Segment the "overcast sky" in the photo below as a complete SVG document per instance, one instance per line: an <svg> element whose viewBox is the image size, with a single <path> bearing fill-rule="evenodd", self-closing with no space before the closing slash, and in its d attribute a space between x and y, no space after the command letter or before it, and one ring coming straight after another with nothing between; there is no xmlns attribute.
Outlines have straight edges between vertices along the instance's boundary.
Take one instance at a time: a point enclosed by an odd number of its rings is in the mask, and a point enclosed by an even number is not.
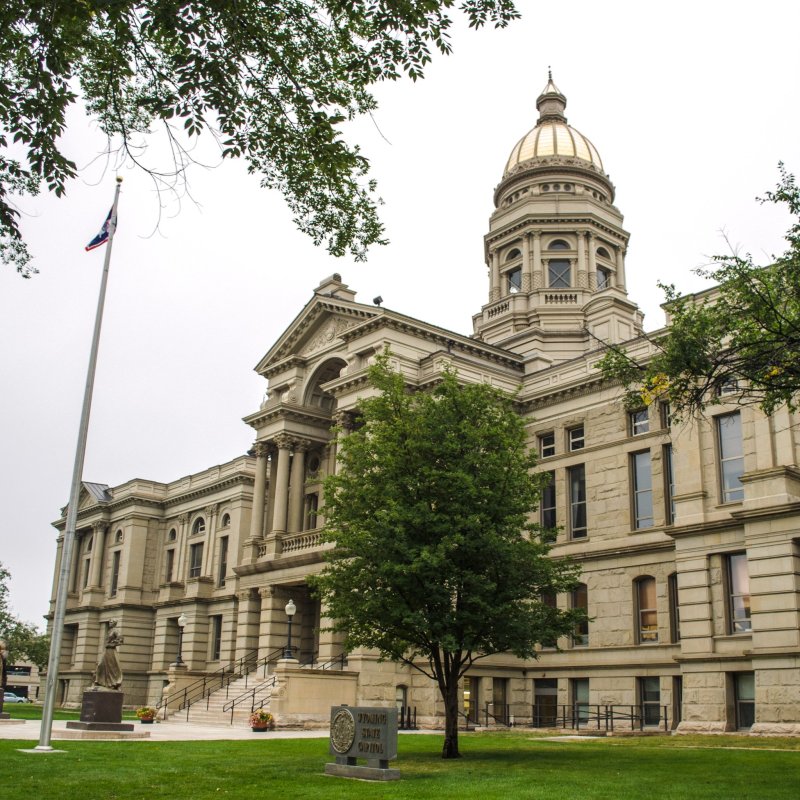
<svg viewBox="0 0 800 800"><path fill-rule="evenodd" d="M661 326L659 279L689 291L705 285L690 272L727 248L724 238L762 260L783 249L789 217L754 200L778 181L777 162L800 171L800 50L796 45L800 5L782 2L548 3L520 0L523 18L505 31L455 31L453 56L436 58L425 81L381 86L376 118L352 127L378 179L390 246L376 249L366 265L332 258L296 231L280 197L260 189L240 163L190 174L193 201L166 207L157 231L158 201L146 176L124 167L119 229L115 240L84 479L114 485L135 477L168 481L231 459L251 446L254 434L240 419L258 408L266 386L252 368L307 301L322 278L337 271L365 303L380 293L387 307L462 333L471 333L471 316L486 302L488 287L482 240L492 208L492 195L512 146L536 123L535 99L546 83L548 65L567 100L567 120L594 143L617 190L616 202L632 235L626 268L629 296L645 310L648 330ZM47 609L55 551L54 521L67 500L104 249L85 254L83 247L99 229L113 197L114 171L92 161L104 142L76 111L64 148L86 170L62 200L46 197L25 201L23 227L41 273L28 281L0 266L0 323L2 327L0 414L2 453L0 560L12 572L11 603L21 617L38 622Z"/></svg>

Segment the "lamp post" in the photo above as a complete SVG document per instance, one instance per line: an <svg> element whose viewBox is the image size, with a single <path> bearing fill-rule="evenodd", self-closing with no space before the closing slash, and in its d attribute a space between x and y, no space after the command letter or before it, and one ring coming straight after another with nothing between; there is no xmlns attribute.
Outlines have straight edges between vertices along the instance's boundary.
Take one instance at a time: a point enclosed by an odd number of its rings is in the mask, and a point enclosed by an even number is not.
<svg viewBox="0 0 800 800"><path fill-rule="evenodd" d="M292 623L293 617L297 609L291 598L285 607L285 612L288 618L288 633L287 646L283 657L287 659L294 659L291 641L292 627Z"/></svg>
<svg viewBox="0 0 800 800"><path fill-rule="evenodd" d="M184 662L182 658L182 652L184 629L188 621L188 619L185 613L181 613L177 620L178 628L179 626L179 640L178 651L175 666L185 666Z"/></svg>

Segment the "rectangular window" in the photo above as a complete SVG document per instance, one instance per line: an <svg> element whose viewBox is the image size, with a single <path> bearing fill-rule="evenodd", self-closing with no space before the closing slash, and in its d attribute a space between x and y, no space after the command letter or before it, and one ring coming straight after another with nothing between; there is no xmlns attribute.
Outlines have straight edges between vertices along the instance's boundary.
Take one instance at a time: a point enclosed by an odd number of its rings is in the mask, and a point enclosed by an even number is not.
<svg viewBox="0 0 800 800"><path fill-rule="evenodd" d="M493 687L492 696L493 714L496 721L502 724L508 724L507 687L507 679L501 678L493 678Z"/></svg>
<svg viewBox="0 0 800 800"><path fill-rule="evenodd" d="M571 605L573 609L578 609L583 610L588 616L588 587L584 584L579 584L571 595ZM577 623L573 635L573 646L588 646L589 640L589 623L587 618Z"/></svg>
<svg viewBox="0 0 800 800"><path fill-rule="evenodd" d="M228 565L228 537L226 536L220 538L219 562L218 581L218 587L225 587Z"/></svg>
<svg viewBox="0 0 800 800"><path fill-rule="evenodd" d="M656 579L650 576L646 576L635 580L638 623L637 634L637 639L640 644L653 643L658 642L658 630L656 588Z"/></svg>
<svg viewBox="0 0 800 800"><path fill-rule="evenodd" d="M575 539L586 538L588 533L587 524L587 507L586 496L585 465L577 465L567 469L569 490L570 524L570 530L571 538Z"/></svg>
<svg viewBox="0 0 800 800"><path fill-rule="evenodd" d="M314 530L317 526L317 516L319 501L319 494L317 493L307 494L305 499L304 520L304 530Z"/></svg>
<svg viewBox="0 0 800 800"><path fill-rule="evenodd" d="M479 700L480 678L465 676L463 686L463 700L464 714L470 722L475 723L479 722Z"/></svg>
<svg viewBox="0 0 800 800"><path fill-rule="evenodd" d="M561 259L551 259L548 263L548 269L549 287L554 288L569 288L571 285L571 268L569 260Z"/></svg>
<svg viewBox="0 0 800 800"><path fill-rule="evenodd" d="M652 479L651 460L649 451L631 454L631 470L632 480L634 529L642 529L652 527L654 523L653 512L653 502Z"/></svg>
<svg viewBox="0 0 800 800"><path fill-rule="evenodd" d="M109 595L112 597L116 596L118 590L119 578L121 551L118 550L113 552L112 561L110 589Z"/></svg>
<svg viewBox="0 0 800 800"><path fill-rule="evenodd" d="M165 574L164 579L167 584L173 581L173 580L175 549L168 549L166 553Z"/></svg>
<svg viewBox="0 0 800 800"><path fill-rule="evenodd" d="M744 471L744 464L740 412L717 417L716 422L718 438L719 468L722 502L728 502L741 501L744 496L743 487L740 479Z"/></svg>
<svg viewBox="0 0 800 800"><path fill-rule="evenodd" d="M669 403L663 401L659 403L659 416L661 428L667 430L671 427L671 412Z"/></svg>
<svg viewBox="0 0 800 800"><path fill-rule="evenodd" d="M556 450L555 445L555 432L548 432L539 436L539 449L540 457L544 458L555 455Z"/></svg>
<svg viewBox="0 0 800 800"><path fill-rule="evenodd" d="M210 617L211 629L211 638L210 659L215 661L220 659L221 650L222 628L222 615L213 615Z"/></svg>
<svg viewBox="0 0 800 800"><path fill-rule="evenodd" d="M629 412L629 432L631 436L637 436L649 432L649 416L647 408Z"/></svg>
<svg viewBox="0 0 800 800"><path fill-rule="evenodd" d="M660 696L660 677L645 677L638 680L640 701L643 725L646 727L657 727L661 719Z"/></svg>
<svg viewBox="0 0 800 800"><path fill-rule="evenodd" d="M579 450L584 448L585 444L584 426L580 425L570 429L567 431L568 445L568 449L570 452Z"/></svg>
<svg viewBox="0 0 800 800"><path fill-rule="evenodd" d="M541 527L548 529L555 528L557 524L556 505L556 497L555 472L551 471L546 473L548 480L542 491L540 512L541 516Z"/></svg>
<svg viewBox="0 0 800 800"><path fill-rule="evenodd" d="M506 273L507 279L507 292L512 294L517 293L521 290L522 276L522 271L520 267L518 267L511 270Z"/></svg>
<svg viewBox="0 0 800 800"><path fill-rule="evenodd" d="M88 557L87 559L84 559L83 565L82 588L87 588L89 582L91 561Z"/></svg>
<svg viewBox="0 0 800 800"><path fill-rule="evenodd" d="M749 632L751 628L749 577L747 562L747 557L745 553L731 554L727 559L728 571L730 633L738 633Z"/></svg>
<svg viewBox="0 0 800 800"><path fill-rule="evenodd" d="M673 524L675 520L675 503L674 499L675 491L673 459L673 451L672 444L663 445L662 452L665 508L665 520L667 525Z"/></svg>
<svg viewBox="0 0 800 800"><path fill-rule="evenodd" d="M191 578L199 577L201 575L203 554L203 543L201 542L190 545L190 553L189 576Z"/></svg>
<svg viewBox="0 0 800 800"><path fill-rule="evenodd" d="M571 685L573 704L575 712L576 723L579 727L581 723L586 723L589 718L589 687L590 689L589 678L585 679L571 679Z"/></svg>
<svg viewBox="0 0 800 800"><path fill-rule="evenodd" d="M671 642L675 643L679 642L681 638L680 625L680 609L678 587L678 578L677 573L671 573L668 578L668 586L670 617L670 638Z"/></svg>
<svg viewBox="0 0 800 800"><path fill-rule="evenodd" d="M755 676L753 672L737 673L733 675L736 712L736 727L740 730L750 729L755 721Z"/></svg>

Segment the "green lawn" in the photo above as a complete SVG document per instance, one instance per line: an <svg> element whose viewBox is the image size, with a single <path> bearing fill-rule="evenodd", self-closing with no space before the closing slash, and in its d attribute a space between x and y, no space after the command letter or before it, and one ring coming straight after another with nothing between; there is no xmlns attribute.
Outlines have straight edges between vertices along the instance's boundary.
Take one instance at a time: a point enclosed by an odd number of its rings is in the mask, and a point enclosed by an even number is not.
<svg viewBox="0 0 800 800"><path fill-rule="evenodd" d="M443 762L439 757L441 736L417 735L400 737L398 766L404 778L399 782L380 784L325 777L322 770L329 759L326 739L204 742L53 742L65 754L27 755L16 751L34 744L0 740L0 770L3 800L78 799L83 800L203 800L207 798L325 798L398 798L418 800L446 798L582 800L634 798L648 800L675 798L734 800L797 799L800 788L800 742L793 740L754 740L742 737L677 737L639 740L625 738L553 742L521 732L506 734L472 734L461 737L462 760ZM769 745L787 749L768 750Z"/></svg>

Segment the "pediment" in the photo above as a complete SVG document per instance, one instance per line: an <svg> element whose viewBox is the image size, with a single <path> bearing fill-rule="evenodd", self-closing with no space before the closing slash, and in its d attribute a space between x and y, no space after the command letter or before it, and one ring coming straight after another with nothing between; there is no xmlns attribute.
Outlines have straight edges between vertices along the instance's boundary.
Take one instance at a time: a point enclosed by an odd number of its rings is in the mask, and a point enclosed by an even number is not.
<svg viewBox="0 0 800 800"><path fill-rule="evenodd" d="M374 307L327 297L315 296L293 321L255 368L259 374L266 374L271 367L292 357L306 358L335 344L341 337L344 332L381 313Z"/></svg>

